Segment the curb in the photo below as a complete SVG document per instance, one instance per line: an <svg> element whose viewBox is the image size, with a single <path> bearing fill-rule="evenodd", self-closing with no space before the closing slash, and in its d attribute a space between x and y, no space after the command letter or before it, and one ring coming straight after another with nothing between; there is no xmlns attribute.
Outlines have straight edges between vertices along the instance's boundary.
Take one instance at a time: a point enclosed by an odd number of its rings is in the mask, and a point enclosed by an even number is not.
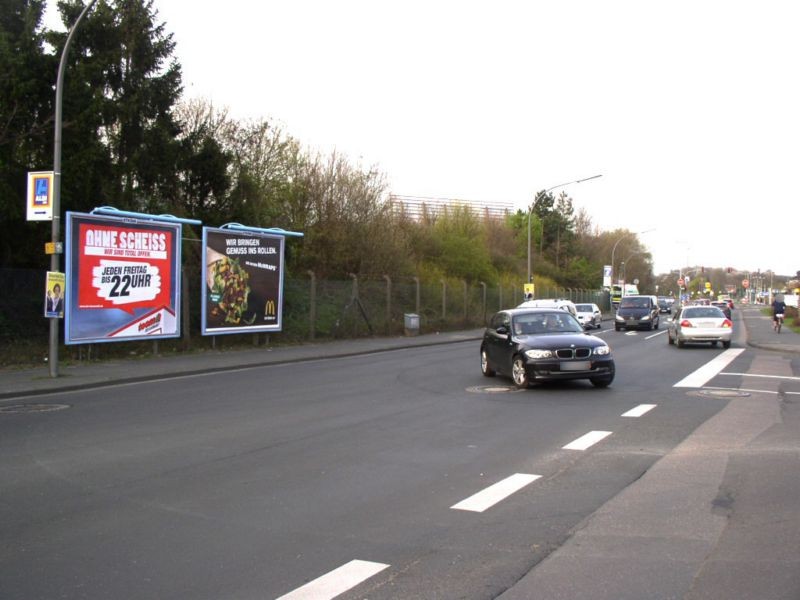
<svg viewBox="0 0 800 600"><path fill-rule="evenodd" d="M15 398L26 398L64 392L70 392L91 389L96 389L124 384L138 383L169 378L187 377L204 374L227 372L271 366L294 364L315 359L315 357L303 356L304 357L280 358L243 363L241 364L168 371L129 377L90 381L81 383L56 385L51 389L42 388L22 390L14 392L0 392L0 401ZM401 341L395 345L386 345L374 348L328 354L326 358L346 358L371 354L390 352L395 350L430 347L481 340L481 336L466 336L458 339L436 340L423 341L415 343ZM62 383L64 379L58 378Z"/></svg>

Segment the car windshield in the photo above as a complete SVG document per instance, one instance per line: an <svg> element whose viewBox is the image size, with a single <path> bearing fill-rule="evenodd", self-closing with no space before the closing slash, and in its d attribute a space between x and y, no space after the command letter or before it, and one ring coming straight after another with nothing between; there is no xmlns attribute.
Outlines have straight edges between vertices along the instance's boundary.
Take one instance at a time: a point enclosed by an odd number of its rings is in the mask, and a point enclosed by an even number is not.
<svg viewBox="0 0 800 600"><path fill-rule="evenodd" d="M576 307L577 312L593 312L592 305L588 304L577 304Z"/></svg>
<svg viewBox="0 0 800 600"><path fill-rule="evenodd" d="M725 316L719 308L712 306L700 306L696 307L691 307L684 309L683 318L725 318Z"/></svg>
<svg viewBox="0 0 800 600"><path fill-rule="evenodd" d="M532 313L528 314L519 315L514 318L514 332L518 335L528 335L558 333L583 333L583 326L573 317L567 313L562 314L558 313Z"/></svg>
<svg viewBox="0 0 800 600"><path fill-rule="evenodd" d="M650 302L648 298L623 298L620 305L620 308L648 308Z"/></svg>

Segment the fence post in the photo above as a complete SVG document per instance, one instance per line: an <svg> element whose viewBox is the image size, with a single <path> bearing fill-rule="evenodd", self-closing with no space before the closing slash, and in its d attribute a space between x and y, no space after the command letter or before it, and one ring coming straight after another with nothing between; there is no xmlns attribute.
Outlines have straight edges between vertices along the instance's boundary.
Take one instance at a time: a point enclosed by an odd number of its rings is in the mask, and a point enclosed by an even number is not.
<svg viewBox="0 0 800 600"><path fill-rule="evenodd" d="M383 277L386 281L386 330L387 334L391 334L391 292L392 284L391 279L389 275L383 275Z"/></svg>
<svg viewBox="0 0 800 600"><path fill-rule="evenodd" d="M442 279L441 281L442 285L442 321L444 324L446 317L446 280Z"/></svg>
<svg viewBox="0 0 800 600"><path fill-rule="evenodd" d="M358 279L357 275L353 273L349 273L349 276L352 278L353 282L351 297L351 299L355 299L359 298L358 287Z"/></svg>
<svg viewBox="0 0 800 600"><path fill-rule="evenodd" d="M463 317L464 325L465 327L468 320L468 285L466 280L462 280L463 284L464 298L464 315Z"/></svg>
<svg viewBox="0 0 800 600"><path fill-rule="evenodd" d="M483 320L482 324L485 325L486 323L487 298L487 286L485 282L479 282L482 287L482 312Z"/></svg>
<svg viewBox="0 0 800 600"><path fill-rule="evenodd" d="M309 328L309 333L311 341L315 339L316 319L316 282L315 273L311 270L306 271L310 277L310 289Z"/></svg>
<svg viewBox="0 0 800 600"><path fill-rule="evenodd" d="M416 275L413 279L415 283L416 289L416 297L415 312L418 316L420 313L420 303L421 299L420 290L420 279Z"/></svg>

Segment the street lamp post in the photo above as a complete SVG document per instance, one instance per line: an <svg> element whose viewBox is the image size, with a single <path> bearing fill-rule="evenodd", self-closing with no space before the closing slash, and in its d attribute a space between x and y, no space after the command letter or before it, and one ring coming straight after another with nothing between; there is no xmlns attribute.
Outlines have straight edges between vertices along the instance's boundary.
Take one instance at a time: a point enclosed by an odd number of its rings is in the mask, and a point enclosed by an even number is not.
<svg viewBox="0 0 800 600"><path fill-rule="evenodd" d="M67 55L76 30L87 12L92 8L97 0L91 0L82 11L69 31L61 54L56 84L54 134L53 183L53 196L52 200L53 216L51 227L51 240L53 244L53 254L51 254L50 269L56 272L60 270L60 253L58 247L60 243L60 200L61 166L62 120L63 81L66 68ZM58 377L58 351L60 318L51 318L49 325L49 350L48 359L50 377Z"/></svg>
<svg viewBox="0 0 800 600"><path fill-rule="evenodd" d="M547 189L543 192L537 194L528 212L527 234L527 282L532 284L532 272L531 249L531 215L539 199L555 189L569 185L583 182L601 177L602 173L594 176L560 184Z"/></svg>
<svg viewBox="0 0 800 600"><path fill-rule="evenodd" d="M649 229L639 232L633 233L629 232L620 237L614 245L612 249L611 262L611 270L612 284L613 286L614 268L614 257L616 249L620 242L626 238L632 235L638 235L654 231L654 229Z"/></svg>

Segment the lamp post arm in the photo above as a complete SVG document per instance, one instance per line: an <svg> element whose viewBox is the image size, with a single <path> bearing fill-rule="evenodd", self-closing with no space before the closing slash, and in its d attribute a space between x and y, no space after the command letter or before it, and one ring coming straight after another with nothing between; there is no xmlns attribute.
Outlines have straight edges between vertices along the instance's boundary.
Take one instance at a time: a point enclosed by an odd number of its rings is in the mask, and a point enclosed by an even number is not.
<svg viewBox="0 0 800 600"><path fill-rule="evenodd" d="M546 195L550 192L558 188L573 184L580 183L602 177L602 174L598 174L590 177L563 183L551 187L536 195L532 204L528 211L527 259L528 257L527 264L528 283L532 283L531 249L531 215L538 201L542 195Z"/></svg>

